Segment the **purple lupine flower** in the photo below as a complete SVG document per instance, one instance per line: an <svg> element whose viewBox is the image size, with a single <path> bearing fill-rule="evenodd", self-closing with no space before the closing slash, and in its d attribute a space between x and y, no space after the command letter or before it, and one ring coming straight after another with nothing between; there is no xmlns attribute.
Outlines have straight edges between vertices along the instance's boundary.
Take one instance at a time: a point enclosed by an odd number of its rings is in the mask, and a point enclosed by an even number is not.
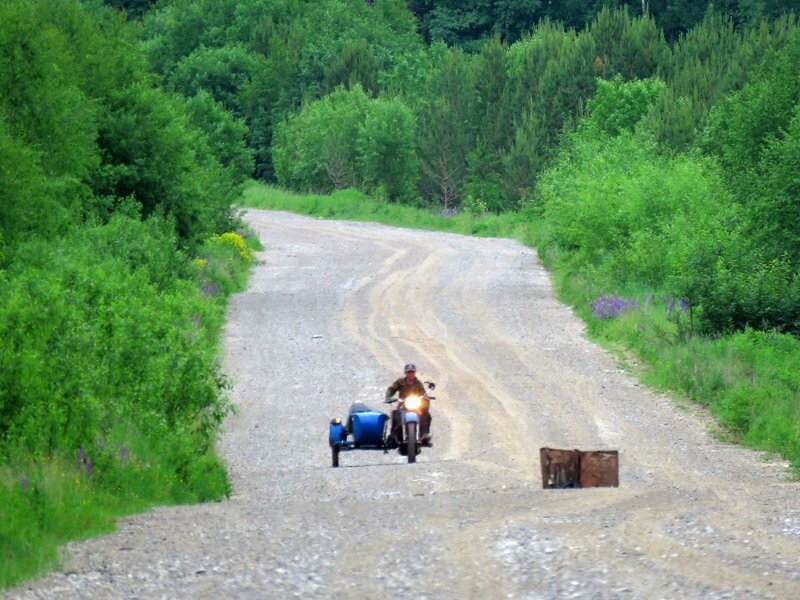
<svg viewBox="0 0 800 600"><path fill-rule="evenodd" d="M207 297L214 297L219 296L220 292L220 287L217 283L207 281L203 283L202 290L203 294Z"/></svg>
<svg viewBox="0 0 800 600"><path fill-rule="evenodd" d="M121 449L120 454L120 460L124 462L128 459L129 453L129 452L128 448L123 446Z"/></svg>
<svg viewBox="0 0 800 600"><path fill-rule="evenodd" d="M633 299L626 299L614 296L601 296L595 301L590 304L590 309L596 318L601 319L615 318L624 312L637 308L637 302Z"/></svg>
<svg viewBox="0 0 800 600"><path fill-rule="evenodd" d="M686 311L689 307L689 302L683 299L679 299L678 306L681 311Z"/></svg>
<svg viewBox="0 0 800 600"><path fill-rule="evenodd" d="M87 458L85 464L85 468L86 474L87 476L91 476L93 464L90 458Z"/></svg>
<svg viewBox="0 0 800 600"><path fill-rule="evenodd" d="M28 487L29 482L26 476L22 476L20 479L20 487L23 493L25 493Z"/></svg>

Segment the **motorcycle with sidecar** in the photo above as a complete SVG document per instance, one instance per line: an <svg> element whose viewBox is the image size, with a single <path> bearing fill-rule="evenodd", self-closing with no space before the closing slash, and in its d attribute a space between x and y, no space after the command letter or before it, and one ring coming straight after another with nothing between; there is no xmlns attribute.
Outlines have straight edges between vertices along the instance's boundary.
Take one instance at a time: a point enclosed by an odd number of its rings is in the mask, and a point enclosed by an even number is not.
<svg viewBox="0 0 800 600"><path fill-rule="evenodd" d="M385 453L392 449L397 448L400 454L406 456L409 463L415 463L423 445L420 433L420 422L423 414L433 397L429 393L435 389L434 382L424 382L428 390L423 396L410 395L403 399L390 399L389 403L399 402L396 412L397 426L395 432L391 431L391 417L383 412L374 410L362 403L356 403L351 406L345 421L337 417L331 419L329 426L329 441L333 467L339 467L339 457L341 452L355 450L381 450Z"/></svg>

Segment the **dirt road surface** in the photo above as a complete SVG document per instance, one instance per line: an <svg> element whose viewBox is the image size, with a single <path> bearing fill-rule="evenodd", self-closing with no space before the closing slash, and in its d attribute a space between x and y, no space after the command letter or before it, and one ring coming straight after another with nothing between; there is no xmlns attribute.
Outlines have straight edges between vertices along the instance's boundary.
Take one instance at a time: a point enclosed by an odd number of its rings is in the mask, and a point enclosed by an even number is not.
<svg viewBox="0 0 800 600"><path fill-rule="evenodd" d="M247 217L266 245L247 291L233 299L224 338L226 369L236 383L232 396L240 411L227 422L219 450L229 466L235 492L229 501L199 506L164 508L121 521L116 534L68 545L65 571L10 591L13 598L443 598L595 598L800 599L800 485L786 479L785 463L763 460L759 454L714 441L703 416L649 390L618 368L614 358L585 338L581 322L554 299L551 283L534 252L514 242L398 229L371 224L324 221L281 213L250 211ZM398 453L343 452L340 469L331 469L326 427L331 416L344 416L352 400L379 407L385 389L407 362L416 362L421 377L438 383L433 411L434 444L411 466ZM541 446L620 450L620 488L542 490L538 452Z"/></svg>

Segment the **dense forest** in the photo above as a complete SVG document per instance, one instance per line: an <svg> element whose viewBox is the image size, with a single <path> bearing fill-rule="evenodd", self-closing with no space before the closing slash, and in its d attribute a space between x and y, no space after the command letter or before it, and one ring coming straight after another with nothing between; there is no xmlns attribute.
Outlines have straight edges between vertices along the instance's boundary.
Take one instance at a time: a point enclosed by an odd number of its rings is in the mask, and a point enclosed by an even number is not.
<svg viewBox="0 0 800 600"><path fill-rule="evenodd" d="M106 525L98 517L79 519L75 529L63 529L64 516L112 505L110 517L157 502L203 500L225 496L228 483L211 447L229 407L216 348L227 296L243 284L254 245L233 207L251 177L299 192L326 193L352 187L383 203L415 207L441 214L508 215L537 225L536 243L546 261L583 289L601 321L630 305L606 300L668 298L678 341L750 335L756 345L800 334L800 59L799 0L552 1L542 0L6 0L0 6L0 500L20 516L0 524L0 562L13 562L24 548L38 557L0 578L0 586L26 575L53 558L34 549ZM800 408L791 394L774 419L762 424L763 405L732 406L724 423L743 436L761 427L770 447L800 460Z"/></svg>

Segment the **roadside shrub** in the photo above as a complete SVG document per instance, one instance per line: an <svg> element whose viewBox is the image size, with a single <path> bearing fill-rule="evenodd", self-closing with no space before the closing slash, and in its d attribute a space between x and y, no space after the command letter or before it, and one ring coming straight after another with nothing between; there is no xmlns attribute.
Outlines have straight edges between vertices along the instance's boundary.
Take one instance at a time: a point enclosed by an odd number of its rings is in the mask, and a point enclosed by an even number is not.
<svg viewBox="0 0 800 600"><path fill-rule="evenodd" d="M607 137L590 127L570 137L555 165L544 174L539 185L537 199L543 212L548 238L541 240L544 245L559 246L561 259L573 269L592 274L599 291L635 286L652 289L666 289L685 273L690 260L707 241L725 239L736 214L725 205L719 179L712 165L693 155L661 156L655 144L645 136L624 132L615 137Z"/></svg>
<svg viewBox="0 0 800 600"><path fill-rule="evenodd" d="M388 200L410 201L414 198L417 175L417 163L414 148L415 121L412 112L398 100L370 99L358 84L351 89L338 88L320 100L306 104L298 114L290 116L276 131L273 147L273 157L276 177L280 185L299 191L326 192L352 187L371 192L381 189Z"/></svg>
<svg viewBox="0 0 800 600"><path fill-rule="evenodd" d="M108 429L127 415L136 417L153 411L164 416L166 428L220 402L220 385L207 375L217 371L213 350L207 343L205 319L214 324L218 318L213 308L186 279L169 283L150 269L188 272L187 265L169 264L162 256L175 256L176 248L158 236L159 226L116 216L109 226L83 229L60 241L59 253L47 242L31 242L19 251L19 265L2 279L0 327L4 341L0 382L0 429L10 444L21 444L32 451L48 453L59 449L84 447L106 437ZM159 262L149 266L143 253L149 250L162 250L152 256Z"/></svg>
<svg viewBox="0 0 800 600"><path fill-rule="evenodd" d="M114 92L109 100L109 109L100 121L98 142L102 149L103 163L93 174L91 185L96 196L113 198L115 205L130 197L140 205L142 216L164 215L174 220L175 227L183 246L192 250L211 234L231 227L236 218L230 208L238 193L233 172L222 167L204 135L191 124L183 101L160 90L138 85Z"/></svg>
<svg viewBox="0 0 800 600"><path fill-rule="evenodd" d="M235 249L243 261L248 264L253 261L252 253L245 240L239 233L233 232L227 232L211 239L211 243L221 243L230 245Z"/></svg>
<svg viewBox="0 0 800 600"><path fill-rule="evenodd" d="M778 452L791 461L795 469L800 469L800 410L796 400L800 391L800 341L793 336L749 329L724 338L712 339L697 338L686 344L666 346L662 349L661 361L653 363L654 376L658 378L660 384L680 389L693 399L707 405L736 440L750 447Z"/></svg>
<svg viewBox="0 0 800 600"><path fill-rule="evenodd" d="M167 220L154 217L145 221L118 212L106 225L83 226L56 240L33 239L19 247L8 269L0 270L0 442L0 502L7 517L0 524L0 586L6 586L50 566L56 558L55 547L66 540L111 530L116 517L156 504L216 500L231 493L223 463L213 455L213 445L225 417L232 409L226 395L229 385L218 362L218 334L224 318L225 294L242 287L255 244L237 232L212 237L208 258L197 258L194 264L178 250L178 239ZM206 293L203 282L215 281L219 286L215 294Z"/></svg>
<svg viewBox="0 0 800 600"><path fill-rule="evenodd" d="M251 248L242 236L235 232L228 232L217 236L213 236L199 249L198 256L193 263L201 291L204 296L212 298L224 298L246 285L247 268L254 260Z"/></svg>
<svg viewBox="0 0 800 600"><path fill-rule="evenodd" d="M0 273L0 336L5 341L0 349L0 451L10 458L23 448L30 455L47 456L93 448L97 443L131 447L133 436L148 439L136 452L150 463L176 469L175 491L184 486L195 462L209 464L205 456L229 407L225 395L227 384L218 366L215 347L224 303L201 292L191 280L189 262L176 251L177 239L162 236L163 224L117 216L107 225L85 228L54 244L40 241L28 242L18 253L19 263ZM215 260L237 264L226 271L226 292L243 282L250 250L238 234L229 234L216 244L226 253ZM147 446L158 442L160 449L148 455Z"/></svg>
<svg viewBox="0 0 800 600"><path fill-rule="evenodd" d="M361 184L356 164L359 129L365 118L369 99L360 87L356 86L353 90L338 89L319 100L305 104L299 113L291 116L277 128L273 144L273 158L278 185L301 191L328 192Z"/></svg>
<svg viewBox="0 0 800 600"><path fill-rule="evenodd" d="M415 120L411 111L398 99L377 99L369 103L367 113L359 129L357 153L359 166L363 174L365 192L369 192L381 188L389 201L413 202L417 195L416 184L418 177L418 166L415 150Z"/></svg>

